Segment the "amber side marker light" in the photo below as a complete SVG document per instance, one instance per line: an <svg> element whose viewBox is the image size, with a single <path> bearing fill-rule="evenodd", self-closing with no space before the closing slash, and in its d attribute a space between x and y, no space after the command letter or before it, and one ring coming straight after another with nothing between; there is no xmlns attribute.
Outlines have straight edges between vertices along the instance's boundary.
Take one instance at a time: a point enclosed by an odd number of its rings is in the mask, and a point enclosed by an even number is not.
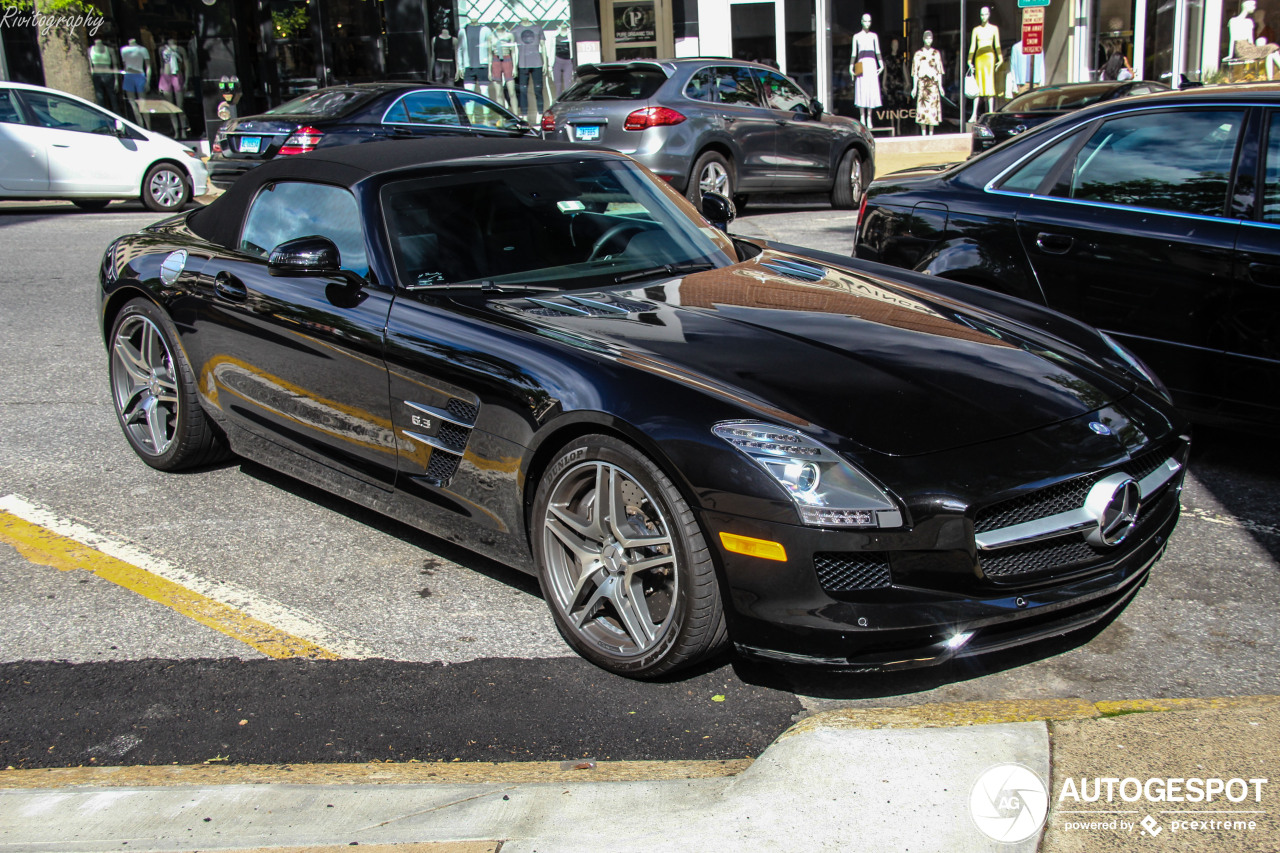
<svg viewBox="0 0 1280 853"><path fill-rule="evenodd" d="M784 547L781 543L737 535L721 531L719 535L722 544L728 551L769 560L784 562L788 559Z"/></svg>

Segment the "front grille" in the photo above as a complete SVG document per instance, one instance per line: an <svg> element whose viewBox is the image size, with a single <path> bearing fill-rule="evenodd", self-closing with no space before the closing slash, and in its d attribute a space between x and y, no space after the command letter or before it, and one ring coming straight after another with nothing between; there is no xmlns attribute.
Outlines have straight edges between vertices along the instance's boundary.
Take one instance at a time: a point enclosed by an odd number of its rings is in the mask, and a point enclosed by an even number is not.
<svg viewBox="0 0 1280 853"><path fill-rule="evenodd" d="M452 478L457 469L460 458L451 454L433 449L424 475L430 479L445 482Z"/></svg>
<svg viewBox="0 0 1280 853"><path fill-rule="evenodd" d="M819 552L814 554L814 566L821 586L828 592L852 592L891 587L891 577L888 556L882 553L862 552Z"/></svg>
<svg viewBox="0 0 1280 853"><path fill-rule="evenodd" d="M1143 501L1136 529L1120 545L1108 548L1096 548L1085 541L1083 534L1073 534L1043 541L978 552L980 566L984 575L998 581L1050 572L1070 572L1086 569L1095 564L1109 563L1121 558L1145 541L1151 530L1167 519L1177 506L1178 497L1170 486L1165 486Z"/></svg>
<svg viewBox="0 0 1280 853"><path fill-rule="evenodd" d="M975 533L979 534L1054 515L1082 507L1092 486L1111 473L1122 471L1138 481L1157 469L1171 454L1167 449L1148 452L1113 468L1068 480L994 504L979 511L975 517ZM1160 495L1151 495L1156 500Z"/></svg>
<svg viewBox="0 0 1280 853"><path fill-rule="evenodd" d="M980 552L980 564L985 575L992 578L1001 578L1067 568L1098 559L1102 554L1077 535L1001 549L994 552Z"/></svg>
<svg viewBox="0 0 1280 853"><path fill-rule="evenodd" d="M1090 475L1075 478L995 504L980 511L975 518L975 533L983 533L1073 510L1083 506L1088 493L1100 475Z"/></svg>

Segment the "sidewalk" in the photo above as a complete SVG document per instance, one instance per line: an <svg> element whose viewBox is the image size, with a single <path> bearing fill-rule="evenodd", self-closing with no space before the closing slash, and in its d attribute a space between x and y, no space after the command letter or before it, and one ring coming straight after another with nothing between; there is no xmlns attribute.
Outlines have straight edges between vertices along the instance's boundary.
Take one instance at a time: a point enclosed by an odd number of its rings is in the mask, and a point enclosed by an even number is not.
<svg viewBox="0 0 1280 853"><path fill-rule="evenodd" d="M1010 851L1280 851L1280 779L1270 780L1280 762L1280 696L1090 704L1082 700L1017 701L825 712L798 722L753 762L620 762L585 768L553 764L421 764L295 767L105 768L0 772L0 851L144 851L209 850L334 851L354 846L383 853L703 851ZM1186 801L1196 789L1211 792L1210 800ZM1046 805L1050 809L1044 832L1035 829Z"/></svg>

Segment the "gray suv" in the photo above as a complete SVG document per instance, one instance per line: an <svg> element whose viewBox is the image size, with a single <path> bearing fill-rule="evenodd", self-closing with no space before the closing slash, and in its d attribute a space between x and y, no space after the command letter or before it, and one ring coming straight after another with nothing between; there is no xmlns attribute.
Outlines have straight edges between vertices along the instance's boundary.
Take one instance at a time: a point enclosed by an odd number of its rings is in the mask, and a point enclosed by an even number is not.
<svg viewBox="0 0 1280 853"><path fill-rule="evenodd" d="M604 145L635 158L699 205L702 192L712 190L731 197L742 206L750 193L827 192L836 208L856 208L874 174L874 139L858 120L825 114L820 102L806 94L796 83L769 66L721 58L682 58L580 65L579 78L544 115L542 126L545 138Z"/></svg>

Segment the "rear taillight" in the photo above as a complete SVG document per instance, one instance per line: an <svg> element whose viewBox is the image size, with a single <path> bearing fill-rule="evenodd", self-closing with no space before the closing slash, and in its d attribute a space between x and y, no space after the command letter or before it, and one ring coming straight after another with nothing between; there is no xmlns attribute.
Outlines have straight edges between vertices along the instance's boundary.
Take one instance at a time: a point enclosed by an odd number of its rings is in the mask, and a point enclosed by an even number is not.
<svg viewBox="0 0 1280 853"><path fill-rule="evenodd" d="M288 137L279 151L279 155L291 155L308 153L316 149L324 133L318 129L308 126L303 126Z"/></svg>
<svg viewBox="0 0 1280 853"><path fill-rule="evenodd" d="M541 123L541 128L544 133L554 133L556 129L555 118L554 114L548 113L543 116Z"/></svg>
<svg viewBox="0 0 1280 853"><path fill-rule="evenodd" d="M624 130L635 131L642 130L650 127L674 125L684 122L686 118L683 114L666 107L649 107L632 112L627 117L624 124Z"/></svg>

